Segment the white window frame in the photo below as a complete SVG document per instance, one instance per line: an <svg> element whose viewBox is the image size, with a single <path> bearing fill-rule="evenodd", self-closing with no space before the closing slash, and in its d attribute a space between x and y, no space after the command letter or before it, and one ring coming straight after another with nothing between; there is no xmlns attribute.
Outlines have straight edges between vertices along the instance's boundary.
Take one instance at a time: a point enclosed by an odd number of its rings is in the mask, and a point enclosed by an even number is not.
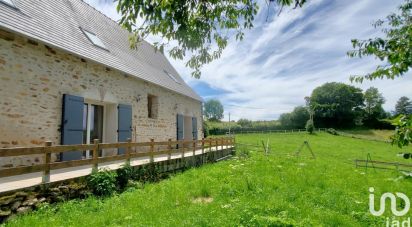
<svg viewBox="0 0 412 227"><path fill-rule="evenodd" d="M92 144L93 142L94 141L90 141L91 133L91 114L92 105L96 105L103 106L103 126L102 141L99 141L99 143L103 143L106 135L106 116L107 118L106 109L107 109L105 103L100 102L92 100L85 99L84 102L85 105L87 105L87 114L86 137L86 144ZM90 150L86 150L86 159L89 159L90 157Z"/></svg>
<svg viewBox="0 0 412 227"><path fill-rule="evenodd" d="M93 45L103 49L107 51L108 51L107 47L106 46L102 40L94 33L80 27L81 30L86 37ZM99 42L96 42L91 38L94 37Z"/></svg>

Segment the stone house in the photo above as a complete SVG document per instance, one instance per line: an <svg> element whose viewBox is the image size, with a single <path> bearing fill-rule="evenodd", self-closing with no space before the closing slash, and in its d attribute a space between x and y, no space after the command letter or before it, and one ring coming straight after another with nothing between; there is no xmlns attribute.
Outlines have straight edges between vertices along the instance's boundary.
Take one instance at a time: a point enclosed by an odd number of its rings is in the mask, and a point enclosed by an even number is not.
<svg viewBox="0 0 412 227"><path fill-rule="evenodd" d="M81 0L38 1L34 0L0 0L0 147L38 146L49 140L56 144L90 144L95 138L105 143L125 141L129 138L137 142L146 142L153 138L157 141L198 139L202 137L202 100L182 79L164 55L154 50L153 46L146 42L140 43L137 49L131 49L128 41L129 33L123 29L115 22ZM24 158L0 158L0 168L27 165L42 162L42 157L32 155ZM90 157L89 151L75 152L58 154L53 160L64 161L81 159ZM102 150L101 156L116 155L123 150Z"/></svg>

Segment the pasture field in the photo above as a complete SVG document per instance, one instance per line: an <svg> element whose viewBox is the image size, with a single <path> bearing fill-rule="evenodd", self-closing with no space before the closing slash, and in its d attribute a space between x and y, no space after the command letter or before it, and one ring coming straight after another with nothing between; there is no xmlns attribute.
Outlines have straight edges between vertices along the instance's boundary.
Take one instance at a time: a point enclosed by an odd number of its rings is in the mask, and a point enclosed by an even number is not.
<svg viewBox="0 0 412 227"><path fill-rule="evenodd" d="M229 160L194 168L157 183L147 184L141 189L130 189L124 193L104 199L91 197L81 201L69 201L52 207L46 206L37 211L10 221L6 226L386 226L386 218L372 216L369 211L369 187L374 187L377 196L385 192L402 192L412 198L412 179L403 177L398 171L355 168L353 159L365 159L369 152L373 160L412 163L395 155L402 150L387 143L319 133L314 135L301 134L256 134L240 135L236 137L236 142L255 146L239 145L237 149L238 156ZM294 154L304 140L308 141L317 158L312 159L308 150L304 149L298 158ZM261 141L269 141L271 150L269 154L264 155ZM391 216L389 208L384 215ZM412 216L412 210L406 216Z"/></svg>

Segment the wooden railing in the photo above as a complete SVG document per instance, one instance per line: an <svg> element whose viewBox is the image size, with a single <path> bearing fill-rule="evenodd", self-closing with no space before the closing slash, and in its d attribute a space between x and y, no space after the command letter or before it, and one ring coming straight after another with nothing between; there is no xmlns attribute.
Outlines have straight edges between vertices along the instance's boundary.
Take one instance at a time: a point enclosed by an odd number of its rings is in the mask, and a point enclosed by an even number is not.
<svg viewBox="0 0 412 227"><path fill-rule="evenodd" d="M172 154L181 153L181 158L185 158L185 153L192 152L194 157L197 151L201 150L201 154L213 151L223 150L225 146L233 146L235 142L233 137L222 137L216 138L188 141L172 141L171 139L163 142L155 142L153 139L149 142L142 142L138 143L128 140L128 142L112 143L99 143L99 140L94 140L94 144L68 145L61 145L53 146L51 142L46 142L45 146L37 147L27 147L5 148L0 148L0 158L9 157L13 157L29 155L44 155L44 163L35 165L10 168L0 170L0 178L38 172L43 172L43 183L50 182L50 171L58 169L90 165L98 169L99 163L103 163L113 161L124 160L127 164L132 158L145 157L150 157L150 162L154 162L154 156L163 155L167 154L167 160L171 160ZM87 151L91 151L93 157L80 160L56 162L51 161L52 154L56 153L80 151ZM119 148L124 148L126 153L117 155L101 157L98 156L99 151L103 149L116 149Z"/></svg>

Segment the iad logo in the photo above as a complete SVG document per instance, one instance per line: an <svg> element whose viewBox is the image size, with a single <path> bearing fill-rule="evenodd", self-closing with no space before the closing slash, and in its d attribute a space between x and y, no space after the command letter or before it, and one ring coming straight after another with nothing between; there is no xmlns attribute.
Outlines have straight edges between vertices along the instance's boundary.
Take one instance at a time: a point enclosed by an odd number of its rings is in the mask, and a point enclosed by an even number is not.
<svg viewBox="0 0 412 227"><path fill-rule="evenodd" d="M390 201L390 205L393 215L398 216L403 216L409 212L410 206L410 201L408 197L404 194L399 192L395 192L396 197L393 193L385 193L381 196L380 201L380 205L379 210L375 211L375 200L374 189L375 188L371 187L369 189L370 193L369 198L369 209L372 215L377 216L381 216L385 211L386 204L386 200L389 199ZM398 197L404 201L404 208L398 212L397 207L396 195Z"/></svg>

